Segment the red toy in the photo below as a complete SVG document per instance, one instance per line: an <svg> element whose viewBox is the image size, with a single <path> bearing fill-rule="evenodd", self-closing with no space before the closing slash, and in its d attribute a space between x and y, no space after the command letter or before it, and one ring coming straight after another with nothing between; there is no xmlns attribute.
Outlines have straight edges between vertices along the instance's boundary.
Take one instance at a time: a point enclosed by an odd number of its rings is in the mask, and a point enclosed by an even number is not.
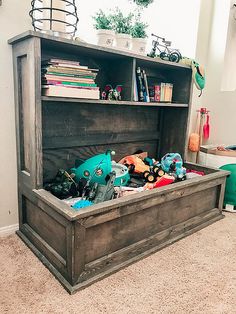
<svg viewBox="0 0 236 314"><path fill-rule="evenodd" d="M151 189L160 187L171 184L172 183L176 180L175 179L174 177L167 174L164 174L162 177L158 178L156 182L154 183L149 183L145 184L144 188L147 189Z"/></svg>

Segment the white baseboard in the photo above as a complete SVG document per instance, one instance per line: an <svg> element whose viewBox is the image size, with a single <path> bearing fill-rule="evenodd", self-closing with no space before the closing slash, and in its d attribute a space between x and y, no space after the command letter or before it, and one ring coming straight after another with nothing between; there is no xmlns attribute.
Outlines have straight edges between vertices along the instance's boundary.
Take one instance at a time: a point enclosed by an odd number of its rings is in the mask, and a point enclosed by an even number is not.
<svg viewBox="0 0 236 314"><path fill-rule="evenodd" d="M4 237L15 233L15 231L19 230L19 224L15 224L13 225L8 226L4 227L1 227L0 230L0 237Z"/></svg>

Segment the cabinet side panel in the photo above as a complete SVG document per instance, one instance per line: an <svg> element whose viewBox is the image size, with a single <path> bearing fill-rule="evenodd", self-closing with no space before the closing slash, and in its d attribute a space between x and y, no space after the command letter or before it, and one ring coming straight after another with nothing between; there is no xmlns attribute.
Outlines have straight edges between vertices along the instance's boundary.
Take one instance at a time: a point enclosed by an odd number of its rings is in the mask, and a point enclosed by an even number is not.
<svg viewBox="0 0 236 314"><path fill-rule="evenodd" d="M66 227L56 221L41 209L34 204L32 202L25 198L23 203L24 217L24 223L27 224L55 250L66 260Z"/></svg>
<svg viewBox="0 0 236 314"><path fill-rule="evenodd" d="M30 148L31 136L29 131L30 127L30 116L29 95L29 91L27 82L29 79L28 74L29 76L29 70L27 60L27 54L17 58L18 81L19 109L19 131L20 139L19 137L20 145L20 171L24 170L30 174L31 170L31 155Z"/></svg>

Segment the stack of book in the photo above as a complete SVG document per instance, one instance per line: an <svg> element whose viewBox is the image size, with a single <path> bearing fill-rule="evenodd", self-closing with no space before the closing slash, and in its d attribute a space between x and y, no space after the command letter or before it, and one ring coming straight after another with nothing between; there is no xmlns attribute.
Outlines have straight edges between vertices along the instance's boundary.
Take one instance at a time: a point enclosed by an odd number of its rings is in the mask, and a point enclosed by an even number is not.
<svg viewBox="0 0 236 314"><path fill-rule="evenodd" d="M100 99L99 88L95 82L98 70L96 69L91 69L86 66L82 66L79 62L60 59L51 59L46 61L42 62L42 93L44 96L67 97L81 98L96 99Z"/></svg>
<svg viewBox="0 0 236 314"><path fill-rule="evenodd" d="M169 83L161 83L151 86L149 86L149 93L150 101L153 102L171 102L172 100L173 84Z"/></svg>
<svg viewBox="0 0 236 314"><path fill-rule="evenodd" d="M136 70L136 82L134 90L134 101L149 102L171 102L172 100L173 83L164 83L162 82L158 84L154 84L150 85L149 86L147 76L144 70L139 67Z"/></svg>

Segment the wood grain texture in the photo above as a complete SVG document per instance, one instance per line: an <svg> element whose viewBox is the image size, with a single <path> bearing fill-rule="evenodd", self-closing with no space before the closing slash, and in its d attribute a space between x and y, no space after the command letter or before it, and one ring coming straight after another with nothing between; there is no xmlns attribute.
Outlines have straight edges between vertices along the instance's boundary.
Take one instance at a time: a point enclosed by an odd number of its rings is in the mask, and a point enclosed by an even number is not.
<svg viewBox="0 0 236 314"><path fill-rule="evenodd" d="M214 208L212 210L202 213L196 216L185 221L170 227L153 235L135 243L116 251L113 253L104 256L96 260L86 264L84 272L80 276L78 282L89 282L89 279L94 278L100 274L110 273L119 269L143 257L147 256L152 253L190 234L194 231L198 230L207 225L219 219L223 218L218 209Z"/></svg>

